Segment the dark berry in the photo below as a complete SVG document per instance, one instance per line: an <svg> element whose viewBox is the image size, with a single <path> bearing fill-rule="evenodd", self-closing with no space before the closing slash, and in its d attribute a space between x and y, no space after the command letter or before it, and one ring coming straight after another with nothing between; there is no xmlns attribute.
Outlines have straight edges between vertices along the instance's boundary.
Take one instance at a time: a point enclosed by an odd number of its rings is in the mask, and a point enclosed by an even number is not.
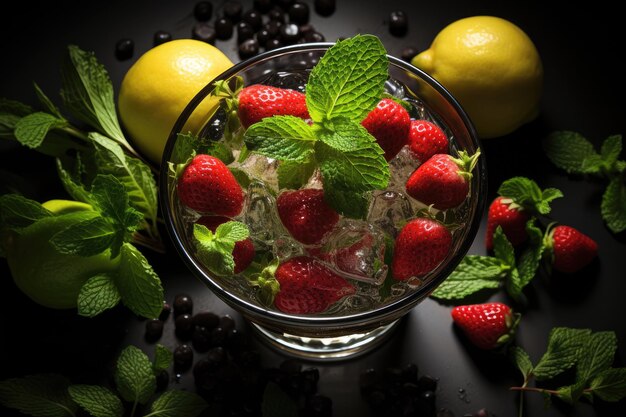
<svg viewBox="0 0 626 417"><path fill-rule="evenodd" d="M189 368L193 361L193 349L188 345L184 344L179 346L174 350L173 355L174 362L175 368L179 371L183 371Z"/></svg>
<svg viewBox="0 0 626 417"><path fill-rule="evenodd" d="M299 2L295 2L288 10L289 19L290 23L292 23L299 24L299 25L308 23L310 14L309 10L309 6L305 3Z"/></svg>
<svg viewBox="0 0 626 417"><path fill-rule="evenodd" d="M216 39L216 32L214 28L203 22L200 22L195 24L192 30L192 38L198 40L211 44L214 44Z"/></svg>
<svg viewBox="0 0 626 417"><path fill-rule="evenodd" d="M295 0L276 0L274 1L276 5L284 10L289 10L289 7L293 4Z"/></svg>
<svg viewBox="0 0 626 417"><path fill-rule="evenodd" d="M266 43L265 47L268 51L276 49L284 45L282 43L279 39L271 39Z"/></svg>
<svg viewBox="0 0 626 417"><path fill-rule="evenodd" d="M212 312L206 311L202 311L193 315L193 324L196 326L202 326L208 329L211 329L219 325L219 316Z"/></svg>
<svg viewBox="0 0 626 417"><path fill-rule="evenodd" d="M423 375L418 379L417 384L421 392L422 391L436 391L437 387L437 380L434 378L428 375Z"/></svg>
<svg viewBox="0 0 626 417"><path fill-rule="evenodd" d="M272 0L254 0L253 5L254 9L255 9L261 13L267 13L272 7Z"/></svg>
<svg viewBox="0 0 626 417"><path fill-rule="evenodd" d="M297 42L300 36L300 34L298 26L292 23L286 24L280 27L280 38L284 45L288 45L293 44Z"/></svg>
<svg viewBox="0 0 626 417"><path fill-rule="evenodd" d="M401 53L401 59L407 62L411 62L412 58L416 56L417 55L419 51L414 47L410 46L404 48Z"/></svg>
<svg viewBox="0 0 626 417"><path fill-rule="evenodd" d="M275 21L283 23L285 23L286 19L285 18L285 14L282 9L278 8L274 8L268 12L268 17L270 21Z"/></svg>
<svg viewBox="0 0 626 417"><path fill-rule="evenodd" d="M269 33L266 29L262 29L256 33L256 39L260 47L265 47L265 46L267 42L271 37Z"/></svg>
<svg viewBox="0 0 626 417"><path fill-rule="evenodd" d="M279 369L289 374L293 374L300 373L302 369L302 364L298 361L294 359L287 359L283 361L282 361L280 365L279 364Z"/></svg>
<svg viewBox="0 0 626 417"><path fill-rule="evenodd" d="M211 346L211 331L203 326L195 326L193 331L192 338L192 345L196 351L201 352L205 352L209 350Z"/></svg>
<svg viewBox="0 0 626 417"><path fill-rule="evenodd" d="M305 23L307 24L299 25L300 33L303 35L309 32L311 32L315 31L315 30L314 26L309 23Z"/></svg>
<svg viewBox="0 0 626 417"><path fill-rule="evenodd" d="M175 322L175 330L176 336L182 340L188 340L191 338L194 328L193 320L191 315L187 314L183 314L176 317Z"/></svg>
<svg viewBox="0 0 626 417"><path fill-rule="evenodd" d="M239 45L238 50L239 58L243 60L250 58L254 56L259 53L259 42L255 39L247 39Z"/></svg>
<svg viewBox="0 0 626 417"><path fill-rule="evenodd" d="M222 40L226 40L231 38L233 34L234 27L232 22L228 17L223 17L215 21L215 27L216 35L217 39Z"/></svg>
<svg viewBox="0 0 626 417"><path fill-rule="evenodd" d="M196 4L194 8L194 17L199 21L209 21L212 16L213 6L211 2L205 1L201 1Z"/></svg>
<svg viewBox="0 0 626 417"><path fill-rule="evenodd" d="M164 324L161 320L157 319L153 319L146 321L145 328L145 336L147 340L152 342L157 340L161 337L163 332Z"/></svg>
<svg viewBox="0 0 626 417"><path fill-rule="evenodd" d="M175 298L173 303L173 307L175 315L184 314L191 314L193 307L193 302L191 297L185 294L178 294Z"/></svg>
<svg viewBox="0 0 626 417"><path fill-rule="evenodd" d="M362 372L359 377L359 385L362 392L366 392L369 391L376 386L380 379L380 375L378 371L373 368L369 368Z"/></svg>
<svg viewBox="0 0 626 417"><path fill-rule="evenodd" d="M236 350L240 349L245 346L245 340L242 334L235 328L226 332L225 342L224 343L226 347L232 350Z"/></svg>
<svg viewBox="0 0 626 417"><path fill-rule="evenodd" d="M249 23L242 21L237 24L237 43L240 44L249 39L252 39L254 35L254 31Z"/></svg>
<svg viewBox="0 0 626 417"><path fill-rule="evenodd" d="M225 340L226 334L226 333L221 327L217 327L211 330L211 346L222 346Z"/></svg>
<svg viewBox="0 0 626 417"><path fill-rule="evenodd" d="M165 370L160 370L156 376L156 383L157 391L164 391L167 387L169 383L169 373Z"/></svg>
<svg viewBox="0 0 626 417"><path fill-rule="evenodd" d="M211 363L206 359L199 359L195 364L193 368L193 373L195 384L200 387L206 390L210 390L214 388L217 382L217 380L213 373L214 368L212 363Z"/></svg>
<svg viewBox="0 0 626 417"><path fill-rule="evenodd" d="M250 24L250 25L255 32L261 29L263 23L261 14L257 11L253 9L246 11L243 15L242 20Z"/></svg>
<svg viewBox="0 0 626 417"><path fill-rule="evenodd" d="M314 0L314 6L316 13L322 16L326 17L331 15L334 13L336 6L336 0Z"/></svg>
<svg viewBox="0 0 626 417"><path fill-rule="evenodd" d="M284 24L278 21L269 21L264 27L265 30L267 30L271 38L276 38L280 33L280 29L282 25Z"/></svg>
<svg viewBox="0 0 626 417"><path fill-rule="evenodd" d="M155 31L153 38L153 46L157 46L164 43L168 42L172 40L172 36L169 32L161 30L160 30L156 32Z"/></svg>
<svg viewBox="0 0 626 417"><path fill-rule="evenodd" d="M316 31L305 32L304 39L308 42L323 42L325 41L325 37L320 33Z"/></svg>
<svg viewBox="0 0 626 417"><path fill-rule="evenodd" d="M159 316L159 319L163 321L166 321L170 314L172 310L172 309L169 303L164 302L164 304L161 312Z"/></svg>
<svg viewBox="0 0 626 417"><path fill-rule="evenodd" d="M226 362L228 358L227 354L223 347L218 346L209 350L206 357L209 362L213 364L216 368L220 366Z"/></svg>
<svg viewBox="0 0 626 417"><path fill-rule="evenodd" d="M409 363L403 368L402 369L402 380L405 382L416 383L418 379L418 367L417 365L413 363Z"/></svg>
<svg viewBox="0 0 626 417"><path fill-rule="evenodd" d="M384 369L383 373L383 377L385 381L389 383L393 383L402 381L402 369L393 367L388 367Z"/></svg>
<svg viewBox="0 0 626 417"><path fill-rule="evenodd" d="M133 40L129 39L120 39L116 44L115 51L115 55L118 60L125 60L129 59L133 56L134 50L134 44Z"/></svg>
<svg viewBox="0 0 626 417"><path fill-rule="evenodd" d="M224 315L220 317L219 327L220 327L226 331L228 331L235 328L236 327L236 323L234 319L228 314Z"/></svg>
<svg viewBox="0 0 626 417"><path fill-rule="evenodd" d="M223 16L227 18L231 21L235 23L239 22L241 20L243 9L241 3L238 1L231 1L226 2L223 7Z"/></svg>
<svg viewBox="0 0 626 417"><path fill-rule="evenodd" d="M408 28L408 21L406 13L402 11L395 11L390 13L389 29L391 34L398 37L404 36L407 32Z"/></svg>

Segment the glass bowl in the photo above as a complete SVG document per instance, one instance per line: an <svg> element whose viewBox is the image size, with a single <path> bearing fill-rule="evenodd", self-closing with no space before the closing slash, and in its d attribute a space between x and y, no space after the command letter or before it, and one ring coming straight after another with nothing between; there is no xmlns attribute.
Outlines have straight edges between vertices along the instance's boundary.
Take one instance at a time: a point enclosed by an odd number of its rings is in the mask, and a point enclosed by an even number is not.
<svg viewBox="0 0 626 417"><path fill-rule="evenodd" d="M232 67L204 87L190 102L180 116L173 128L164 151L159 182L159 197L166 226L176 248L189 269L221 299L250 322L261 338L284 352L311 359L326 360L347 358L364 353L378 345L390 335L398 321L429 295L455 268L466 254L476 235L485 203L486 185L486 167L483 155L474 169L467 200L454 214L461 224L453 233L452 249L435 270L383 302L374 303L353 310L347 309L312 315L292 315L264 305L241 291L227 279L215 276L202 265L195 253L189 230L189 215L178 200L175 177L167 166L176 156L179 134L192 113L206 100L216 100L211 95L217 80L231 81L240 76L245 85L269 82L274 83L286 73L296 73L286 82L297 82L299 78L306 79L308 72L333 43L313 43L285 47L257 55ZM426 114L444 129L453 148L473 154L479 150L479 141L470 120L459 104L444 87L426 73L395 57L389 56L389 77L386 87L388 93L413 100L413 116L422 118ZM205 115L205 125L197 135L201 137L214 134L217 116L213 113Z"/></svg>

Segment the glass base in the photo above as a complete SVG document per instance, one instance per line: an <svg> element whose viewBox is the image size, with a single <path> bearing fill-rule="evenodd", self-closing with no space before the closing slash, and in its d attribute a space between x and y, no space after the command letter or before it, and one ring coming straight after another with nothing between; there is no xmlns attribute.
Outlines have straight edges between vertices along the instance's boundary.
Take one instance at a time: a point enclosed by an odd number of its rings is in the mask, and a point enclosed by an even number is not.
<svg viewBox="0 0 626 417"><path fill-rule="evenodd" d="M298 336L286 333L278 333L267 329L255 323L251 323L252 327L263 341L287 354L308 360L329 361L349 359L367 353L381 344L391 335L399 320L368 332L343 336L323 338L315 338Z"/></svg>

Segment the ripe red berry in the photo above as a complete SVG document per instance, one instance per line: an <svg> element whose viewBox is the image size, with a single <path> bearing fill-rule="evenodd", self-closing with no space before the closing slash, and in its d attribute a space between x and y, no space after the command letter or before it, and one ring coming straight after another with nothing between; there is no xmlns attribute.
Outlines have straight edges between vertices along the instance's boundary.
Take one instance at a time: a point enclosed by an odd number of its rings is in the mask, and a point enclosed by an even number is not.
<svg viewBox="0 0 626 417"><path fill-rule="evenodd" d="M277 199L277 207L280 219L285 227L295 239L302 243L311 245L319 243L323 238L335 225L339 219L339 215L324 201L324 194L322 189L303 189L301 190L282 192Z"/></svg>
<svg viewBox="0 0 626 417"><path fill-rule="evenodd" d="M528 213L521 207L513 203L511 199L500 196L494 199L489 208L487 222L487 228L485 242L488 250L493 250L493 234L499 225L510 243L515 246L525 242L528 238L526 230L526 224L529 219Z"/></svg>
<svg viewBox="0 0 626 417"><path fill-rule="evenodd" d="M254 258L255 254L255 249L252 241L249 237L236 243L232 254L235 262L234 273L237 274L246 269L250 264ZM229 218L221 216L203 216L196 221L198 223L203 225L214 233L218 226L229 221Z"/></svg>
<svg viewBox="0 0 626 417"><path fill-rule="evenodd" d="M507 343L513 335L519 321L519 315L514 313L509 306L499 302L459 306L452 308L451 315L454 323L460 328L470 341L474 345L481 349L493 349Z"/></svg>
<svg viewBox="0 0 626 417"><path fill-rule="evenodd" d="M306 119L310 118L306 105L305 95L297 91L258 84L243 88L238 97L238 115L242 126L246 128L255 123L259 122L264 118L279 115L289 115Z"/></svg>
<svg viewBox="0 0 626 417"><path fill-rule="evenodd" d="M594 240L572 227L562 225L554 227L552 231L548 233L548 238L551 242L553 254L553 268L559 272L568 273L573 273L580 270L589 264L597 255L597 251L598 245Z"/></svg>
<svg viewBox="0 0 626 417"><path fill-rule="evenodd" d="M448 148L449 144L448 139L442 129L433 123L425 120L411 120L408 142L409 149L421 162L425 162L435 154L444 154L448 153Z"/></svg>
<svg viewBox="0 0 626 417"><path fill-rule="evenodd" d="M391 99L381 99L378 104L366 117L361 123L376 140L380 146L385 152L385 159L388 161L394 158L396 155L407 142L410 128L410 117L408 113L402 105Z"/></svg>

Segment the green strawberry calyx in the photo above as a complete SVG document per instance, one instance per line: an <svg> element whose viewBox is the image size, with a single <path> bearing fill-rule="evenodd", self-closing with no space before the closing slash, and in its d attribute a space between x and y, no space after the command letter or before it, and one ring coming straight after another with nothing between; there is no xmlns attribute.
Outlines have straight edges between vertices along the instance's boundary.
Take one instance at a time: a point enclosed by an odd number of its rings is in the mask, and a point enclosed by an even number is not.
<svg viewBox="0 0 626 417"><path fill-rule="evenodd" d="M507 345L512 341L521 320L521 314L516 312L511 311L511 313L505 316L505 324L507 328L507 332L499 337L496 342L496 347L502 347Z"/></svg>
<svg viewBox="0 0 626 417"><path fill-rule="evenodd" d="M264 306L271 306L277 293L280 291L280 284L274 276L279 265L279 259L274 259L269 262L262 260L252 263L248 269L248 273L244 274L250 285L257 288L257 298Z"/></svg>
<svg viewBox="0 0 626 417"><path fill-rule="evenodd" d="M478 149L474 154L470 156L467 151L462 151L458 152L458 156L457 158L450 156L450 158L459 168L458 174L462 177L467 181L470 181L473 175L472 172L477 164L479 157L481 153Z"/></svg>

